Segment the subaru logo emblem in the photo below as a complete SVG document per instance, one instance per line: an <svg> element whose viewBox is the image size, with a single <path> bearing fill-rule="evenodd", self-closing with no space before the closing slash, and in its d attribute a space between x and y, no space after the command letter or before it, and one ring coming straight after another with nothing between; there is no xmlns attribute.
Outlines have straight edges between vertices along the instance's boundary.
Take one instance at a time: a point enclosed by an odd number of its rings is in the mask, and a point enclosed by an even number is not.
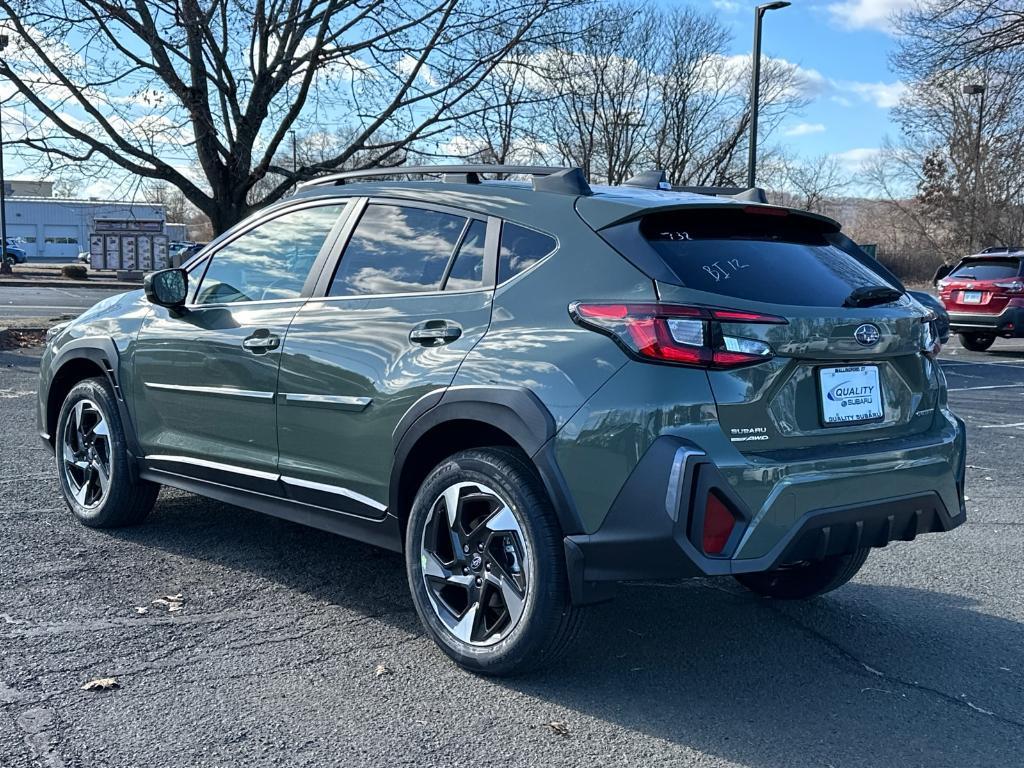
<svg viewBox="0 0 1024 768"><path fill-rule="evenodd" d="M854 333L854 337L859 344L866 347L874 346L880 339L880 332L877 326L865 323L859 326Z"/></svg>
<svg viewBox="0 0 1024 768"><path fill-rule="evenodd" d="M471 561L470 566L473 571L479 571L483 563L482 557L478 553L474 553Z"/></svg>

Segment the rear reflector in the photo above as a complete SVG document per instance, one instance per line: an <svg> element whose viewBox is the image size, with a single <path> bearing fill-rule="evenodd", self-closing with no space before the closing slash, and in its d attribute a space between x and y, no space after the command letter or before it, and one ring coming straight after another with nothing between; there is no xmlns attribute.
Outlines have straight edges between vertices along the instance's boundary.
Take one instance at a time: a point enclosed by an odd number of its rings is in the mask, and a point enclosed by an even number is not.
<svg viewBox="0 0 1024 768"><path fill-rule="evenodd" d="M713 555L722 554L735 526L735 519L726 505L714 492L710 492L707 496L702 537L702 546L705 553Z"/></svg>

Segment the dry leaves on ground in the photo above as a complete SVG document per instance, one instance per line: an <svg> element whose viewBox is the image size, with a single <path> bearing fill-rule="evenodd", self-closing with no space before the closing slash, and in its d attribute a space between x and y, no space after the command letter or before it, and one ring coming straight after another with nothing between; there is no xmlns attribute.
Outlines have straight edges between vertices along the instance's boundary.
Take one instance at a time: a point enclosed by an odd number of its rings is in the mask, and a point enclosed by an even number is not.
<svg viewBox="0 0 1024 768"><path fill-rule="evenodd" d="M545 724L551 731L560 736L565 737L570 736L570 729L566 723L559 721L552 721Z"/></svg>
<svg viewBox="0 0 1024 768"><path fill-rule="evenodd" d="M107 678L96 678L89 681L81 686L81 690L92 691L111 690L121 687L116 678L109 677Z"/></svg>
<svg viewBox="0 0 1024 768"><path fill-rule="evenodd" d="M374 673L376 677L382 677L387 676L393 674L392 670L383 664L379 664L375 669Z"/></svg>
<svg viewBox="0 0 1024 768"><path fill-rule="evenodd" d="M164 608L170 613L178 612L182 610L185 601L182 594L179 593L175 595L167 595L161 598L154 599L151 605Z"/></svg>

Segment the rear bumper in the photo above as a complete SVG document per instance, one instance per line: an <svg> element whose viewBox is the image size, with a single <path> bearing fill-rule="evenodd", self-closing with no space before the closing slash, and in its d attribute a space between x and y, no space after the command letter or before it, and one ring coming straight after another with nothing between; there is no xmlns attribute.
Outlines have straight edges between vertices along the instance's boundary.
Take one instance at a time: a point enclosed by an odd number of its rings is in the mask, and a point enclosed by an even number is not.
<svg viewBox="0 0 1024 768"><path fill-rule="evenodd" d="M778 466L763 462L745 468L775 479L761 509L752 509L738 497L726 476L733 476L737 468L718 468L699 447L681 438L663 435L654 442L626 482L599 531L564 538L573 600L581 604L608 598L612 582L646 579L663 579L737 574L770 570L784 564L849 553L863 547L883 547L894 540L911 541L921 534L952 530L966 520L964 504L965 434L962 421L950 415L943 427L913 444L906 440L898 450L838 459L833 478L819 461ZM704 503L711 490L728 501L738 521L722 556L709 556L701 550ZM862 498L874 488L885 494L875 498Z"/></svg>
<svg viewBox="0 0 1024 768"><path fill-rule="evenodd" d="M1008 306L1001 314L987 314L950 312L950 328L953 333L988 333L1008 338L1017 338L1024 337L1024 307Z"/></svg>

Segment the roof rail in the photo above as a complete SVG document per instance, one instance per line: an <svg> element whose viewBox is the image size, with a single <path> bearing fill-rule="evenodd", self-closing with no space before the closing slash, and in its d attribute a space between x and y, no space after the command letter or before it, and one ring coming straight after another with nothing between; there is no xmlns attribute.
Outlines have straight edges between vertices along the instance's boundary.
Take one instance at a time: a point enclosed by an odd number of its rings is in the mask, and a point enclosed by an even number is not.
<svg viewBox="0 0 1024 768"><path fill-rule="evenodd" d="M329 185L341 185L351 180L375 178L390 176L417 176L440 175L444 183L460 183L477 184L481 182L480 174L529 175L533 177L534 188L539 191L547 191L567 194L588 195L593 193L580 169L567 167L485 164L461 164L457 165L433 165L378 167L333 173L299 184L297 189Z"/></svg>
<svg viewBox="0 0 1024 768"><path fill-rule="evenodd" d="M1020 246L992 246L984 249L979 254L1013 253L1017 253L1023 250Z"/></svg>

